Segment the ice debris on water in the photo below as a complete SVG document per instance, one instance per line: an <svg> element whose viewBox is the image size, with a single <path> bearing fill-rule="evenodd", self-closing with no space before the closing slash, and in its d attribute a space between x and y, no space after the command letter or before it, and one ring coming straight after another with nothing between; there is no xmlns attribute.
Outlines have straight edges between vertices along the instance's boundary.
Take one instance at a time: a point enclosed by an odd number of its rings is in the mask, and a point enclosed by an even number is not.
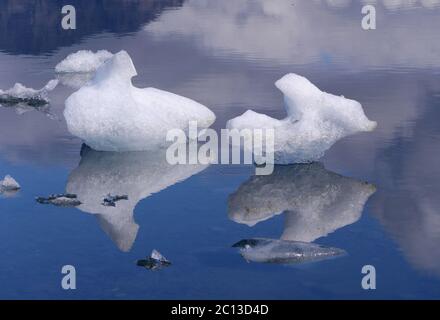
<svg viewBox="0 0 440 320"><path fill-rule="evenodd" d="M95 72L102 64L113 56L113 54L106 50L98 50L96 53L92 51L88 50L80 50L76 52L68 55L66 58L56 65L55 70L58 73L88 73Z"/></svg>
<svg viewBox="0 0 440 320"><path fill-rule="evenodd" d="M174 129L188 130L190 121L196 121L199 129L208 128L215 120L215 116L213 112L203 105L192 100L172 93L153 88L137 88L133 86L131 80L137 73L132 61L127 52L121 50L97 69L94 79L67 98L64 114L69 132L80 138L93 149L100 151L143 151L154 150L168 146L171 142L166 142L166 137L169 130Z"/></svg>
<svg viewBox="0 0 440 320"><path fill-rule="evenodd" d="M41 204L51 204L56 206L65 207L75 207L81 205L81 202L78 200L77 195L73 194L53 194L46 198L47 197L38 197L37 196L36 201Z"/></svg>
<svg viewBox="0 0 440 320"><path fill-rule="evenodd" d="M154 249L149 257L137 261L137 265L151 270L155 270L170 266L171 262L162 255L161 253Z"/></svg>
<svg viewBox="0 0 440 320"><path fill-rule="evenodd" d="M108 194L103 200L102 205L111 207L115 207L117 202L121 200L128 200L128 196L126 195L119 196L119 195L114 196L110 194Z"/></svg>
<svg viewBox="0 0 440 320"><path fill-rule="evenodd" d="M14 192L19 190L21 188L17 181L12 177L10 175L6 175L3 180L0 180L0 193Z"/></svg>
<svg viewBox="0 0 440 320"><path fill-rule="evenodd" d="M248 110L242 115L228 121L227 129L273 129L275 134L274 141L274 162L278 164L305 163L318 160L334 143L344 137L360 132L373 131L377 124L367 118L360 103L343 97L330 94L322 91L304 77L294 74L287 74L275 83L276 87L284 94L285 108L288 116L282 120L275 119L263 114ZM250 130L246 135L252 134Z"/></svg>
<svg viewBox="0 0 440 320"><path fill-rule="evenodd" d="M31 88L26 87L20 83L16 83L13 87L9 89L4 91L0 89L0 105L8 107L21 107L19 106L28 107L39 108L44 106L48 104L49 100L48 93L53 90L58 84L58 80L54 79L49 81L44 87L38 90Z"/></svg>
<svg viewBox="0 0 440 320"><path fill-rule="evenodd" d="M343 250L338 248L328 247L313 243L261 238L241 240L232 246L239 248L241 255L248 261L264 263L289 264L293 264L318 261L330 258L342 256L347 253Z"/></svg>

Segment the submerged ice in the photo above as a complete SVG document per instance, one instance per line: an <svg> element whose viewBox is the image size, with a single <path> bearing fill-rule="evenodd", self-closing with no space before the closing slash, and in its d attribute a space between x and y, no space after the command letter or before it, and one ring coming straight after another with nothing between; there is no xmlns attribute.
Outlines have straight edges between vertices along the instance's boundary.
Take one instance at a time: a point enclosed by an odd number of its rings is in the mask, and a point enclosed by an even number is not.
<svg viewBox="0 0 440 320"><path fill-rule="evenodd" d="M241 255L248 261L264 263L270 263L289 264L310 262L317 261L340 256L346 254L344 250L336 248L323 246L318 244L295 241L291 241L260 238L242 240L232 246L239 248Z"/></svg>
<svg viewBox="0 0 440 320"><path fill-rule="evenodd" d="M303 163L315 161L322 157L325 151L329 149L335 142L342 138L360 132L375 130L376 122L370 121L366 116L360 103L341 96L336 96L322 91L304 77L294 74L288 74L275 83L276 87L284 94L285 108L288 116L282 120L275 119L263 114L248 110L242 115L228 121L227 129L274 129L275 133L274 158L275 162L280 164Z"/></svg>
<svg viewBox="0 0 440 320"><path fill-rule="evenodd" d="M131 78L138 75L130 57L126 51L120 51L99 67L93 80L73 94L66 100L64 113L70 133L82 139L93 149L101 151L138 151L153 150L168 145L165 138L169 129L181 129L187 132L190 121L196 121L200 129L209 127L215 121L215 115L206 107L190 99L168 92L153 88L138 89L132 85Z"/></svg>
<svg viewBox="0 0 440 320"><path fill-rule="evenodd" d="M284 214L285 220L284 231L281 238L286 240L310 242L327 235L342 227L354 223L360 219L365 203L375 191L375 187L371 184L337 174L327 170L319 162L310 164L299 164L286 166L282 165L276 166L272 175L266 176L254 176L240 186L238 190L229 196L228 206L229 218L236 222L252 226L262 221L269 219L278 214Z"/></svg>

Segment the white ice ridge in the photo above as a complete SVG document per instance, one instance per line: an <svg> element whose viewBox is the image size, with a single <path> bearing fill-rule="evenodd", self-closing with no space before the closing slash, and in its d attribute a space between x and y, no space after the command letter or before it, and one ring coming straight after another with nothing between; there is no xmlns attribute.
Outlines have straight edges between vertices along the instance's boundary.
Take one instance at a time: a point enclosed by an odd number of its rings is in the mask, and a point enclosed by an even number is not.
<svg viewBox="0 0 440 320"><path fill-rule="evenodd" d="M79 166L70 173L66 189L67 193L76 194L81 203L77 208L82 211L96 215L102 228L116 244L120 250L125 252L129 251L136 237L139 228L134 219L134 210L139 201L161 191L198 173L208 167L203 165L171 165L167 163L164 149L152 152L128 152L124 153L112 152L98 152L85 147L82 152L82 156ZM102 205L103 199L109 193L113 195L128 195L128 200L118 201L114 207Z"/></svg>
<svg viewBox="0 0 440 320"><path fill-rule="evenodd" d="M49 92L55 89L58 84L58 80L53 79L48 82L44 87L38 90L31 88L26 87L20 83L16 83L13 87L9 89L4 91L0 89L0 95L2 99L6 101L9 99L22 99L24 103L28 100L33 100L33 99L42 101L49 102L48 93Z"/></svg>
<svg viewBox="0 0 440 320"><path fill-rule="evenodd" d="M18 183L14 178L9 175L6 175L3 180L0 180L0 193L4 192L13 191L20 189L20 185Z"/></svg>
<svg viewBox="0 0 440 320"><path fill-rule="evenodd" d="M228 209L230 220L251 226L284 212L285 218L285 225L282 240L311 242L318 238L325 236L344 226L354 223L360 219L364 206L369 197L375 192L375 187L371 184L336 174L325 169L323 165L319 163L300 164L285 166L276 166L272 175L264 176L254 176L248 181L241 185L238 190L229 196Z"/></svg>
<svg viewBox="0 0 440 320"><path fill-rule="evenodd" d="M106 50L100 50L95 53L89 50L81 50L74 53L68 55L66 58L56 65L55 70L58 73L89 73L94 72L106 61L112 58L113 54Z"/></svg>
<svg viewBox="0 0 440 320"><path fill-rule="evenodd" d="M215 120L214 113L201 104L187 98L168 92L153 88L146 88L140 89L133 86L130 79L138 74L127 51L120 51L98 69L93 80L73 94L66 101L66 107L64 113L70 133L82 139L93 149L101 151L141 151L152 150L169 145L166 140L167 132L172 129L181 129L187 131L190 121L196 121L199 128L203 129L209 127Z"/></svg>
<svg viewBox="0 0 440 320"><path fill-rule="evenodd" d="M283 164L312 162L318 160L335 142L344 137L360 132L375 130L376 122L370 121L366 116L360 103L341 96L336 96L322 91L305 78L295 74L288 74L275 83L276 87L284 94L285 107L287 112L287 118L280 120L249 110L242 115L228 121L227 129L275 129L275 140L274 153L275 163Z"/></svg>

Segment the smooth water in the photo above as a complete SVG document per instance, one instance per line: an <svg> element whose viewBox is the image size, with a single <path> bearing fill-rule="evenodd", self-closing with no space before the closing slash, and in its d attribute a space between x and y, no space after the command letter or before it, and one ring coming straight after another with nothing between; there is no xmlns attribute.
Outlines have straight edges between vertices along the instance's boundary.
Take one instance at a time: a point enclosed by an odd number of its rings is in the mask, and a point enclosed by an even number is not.
<svg viewBox="0 0 440 320"><path fill-rule="evenodd" d="M252 189L254 168L250 166L170 167L159 154L115 154L81 150L82 142L68 133L62 114L65 99L75 90L61 84L51 95L51 108L43 112L0 107L0 177L10 173L23 188L15 197L0 197L0 298L22 298L187 299L230 298L235 299L440 298L440 169L438 162L440 155L440 9L437 1L380 1L377 5L377 31L364 31L361 27L361 5L356 1L213 0L183 1L70 1L77 9L77 31L64 31L60 27L62 1L0 1L0 88L7 89L17 82L38 89L54 76L54 66L68 54L83 49L127 50L132 57L139 74L133 81L137 87L153 86L192 98L210 107L217 115L215 129L223 128L227 120L251 108L278 118L284 117L282 96L272 84L289 71L304 75L323 90L361 101L369 118L378 122L376 131L351 137L337 143L322 160L322 165L311 166L300 178L284 167ZM232 245L240 240L257 237L308 241L345 250L348 254L340 258L304 264L286 265L246 262ZM62 208L35 203L34 198L68 190L82 197L84 204L78 208ZM156 248L173 263L170 267L157 271L150 271L136 266L136 261L150 254ZM363 208L355 209L349 199L358 197L362 189L346 188L345 181L366 181L374 193ZM234 197L251 205L245 212L252 223L245 223L229 212L228 200ZM100 206L99 201L109 191L129 194L129 202L119 202L115 210ZM63 290L61 269L65 264L76 267L77 290ZM362 290L363 265L374 265L377 275L377 290ZM347 197L328 199L332 191ZM252 206L254 198L269 207Z"/></svg>

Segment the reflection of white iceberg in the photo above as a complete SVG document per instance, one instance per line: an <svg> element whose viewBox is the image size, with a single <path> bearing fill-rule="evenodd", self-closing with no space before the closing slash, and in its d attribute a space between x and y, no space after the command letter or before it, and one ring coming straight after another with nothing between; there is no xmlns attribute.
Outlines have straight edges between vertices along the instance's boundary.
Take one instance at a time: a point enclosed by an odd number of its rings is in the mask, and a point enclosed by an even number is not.
<svg viewBox="0 0 440 320"><path fill-rule="evenodd" d="M285 166L276 166L272 175L266 176L254 176L248 181L241 185L239 189L229 197L229 216L233 221L251 226L268 219L278 214L285 213L286 217L285 227L282 239L286 240L310 242L318 238L326 235L342 227L356 222L361 216L364 205L368 199L375 191L375 187L367 183L361 182L354 179L341 176L327 170L319 163Z"/></svg>
<svg viewBox="0 0 440 320"><path fill-rule="evenodd" d="M318 244L295 241L291 241L271 239L258 238L252 239L242 240L234 245L234 247L239 247L241 255L248 261L264 263L269 263L292 264L297 263L314 262L347 254L344 250L337 248L323 246Z"/></svg>
<svg viewBox="0 0 440 320"><path fill-rule="evenodd" d="M123 153L105 152L97 152L86 147L82 153L82 158L78 167L70 174L66 188L67 192L77 195L82 204L76 208L85 212L96 214L102 227L122 251L129 251L136 237L139 226L135 222L133 216L135 207L139 201L176 183L182 181L203 170L207 166L195 165L170 165L166 162L165 151ZM102 205L102 200L109 194L128 195L128 200L121 201L114 207Z"/></svg>
<svg viewBox="0 0 440 320"><path fill-rule="evenodd" d="M281 121L249 110L241 116L228 121L227 125L228 129L275 129L275 163L287 164L292 163L303 163L317 160L337 141L344 137L363 131L371 131L376 127L376 123L368 119L364 113L361 104L353 100L323 92L305 78L294 74L288 74L276 82L277 88L281 90L284 95L287 117Z"/></svg>
<svg viewBox="0 0 440 320"><path fill-rule="evenodd" d="M215 121L215 115L206 107L190 99L167 92L153 88L138 89L133 86L130 79L137 74L131 58L124 50L115 55L98 69L94 78L90 83L71 95L66 101L66 107L64 113L69 131L74 135L79 137L95 150L108 151L133 151L152 150L167 145L166 138L168 130L173 129L187 130L190 121L197 121L198 127L203 128L209 127Z"/></svg>

